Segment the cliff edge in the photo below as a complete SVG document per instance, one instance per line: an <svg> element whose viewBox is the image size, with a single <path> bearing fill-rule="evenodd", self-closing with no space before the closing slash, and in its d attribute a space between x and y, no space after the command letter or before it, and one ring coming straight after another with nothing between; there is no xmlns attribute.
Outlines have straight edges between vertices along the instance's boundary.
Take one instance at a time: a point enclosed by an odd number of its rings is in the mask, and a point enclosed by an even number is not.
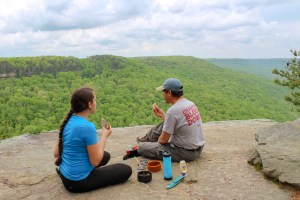
<svg viewBox="0 0 300 200"><path fill-rule="evenodd" d="M166 186L171 182L163 180L163 171L153 173L153 180L147 184L137 182L137 164L134 159L122 160L126 150L131 145L135 145L137 136L143 135L153 126L141 126L125 128L113 128L113 133L109 138L105 149L110 152L112 157L110 163L124 162L133 168L133 174L127 182L120 185L112 186L81 194L73 194L66 191L55 169L53 154L53 149L58 137L58 131L52 131L35 135L24 135L0 141L0 199L99 199L194 199L278 199L293 199L300 196L298 189L284 184L279 184L264 177L263 173L247 163L250 153L257 145L255 134L262 130L281 124L267 119L259 119L255 120L209 122L204 124L204 131L206 143L199 160L187 163L188 174L184 181L172 189L167 190ZM173 177L180 175L179 163L173 163Z"/></svg>

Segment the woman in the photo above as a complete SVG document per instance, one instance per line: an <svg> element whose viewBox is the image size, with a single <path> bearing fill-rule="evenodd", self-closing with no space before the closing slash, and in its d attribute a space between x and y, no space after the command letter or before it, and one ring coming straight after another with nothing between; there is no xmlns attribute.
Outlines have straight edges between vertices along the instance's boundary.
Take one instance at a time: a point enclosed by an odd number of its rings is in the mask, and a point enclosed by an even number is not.
<svg viewBox="0 0 300 200"><path fill-rule="evenodd" d="M66 189L71 192L87 192L99 188L124 182L131 176L132 170L130 166L121 163L105 166L110 159L110 155L108 152L104 151L107 138L109 137L112 132L110 125L107 127L102 127L103 133L101 140L99 142L96 129L94 124L88 120L89 115L96 113L96 96L93 90L90 88L83 87L78 89L72 94L71 101L71 108L69 112L60 127L59 134L59 139L54 151L55 163L59 168L59 174Z"/></svg>

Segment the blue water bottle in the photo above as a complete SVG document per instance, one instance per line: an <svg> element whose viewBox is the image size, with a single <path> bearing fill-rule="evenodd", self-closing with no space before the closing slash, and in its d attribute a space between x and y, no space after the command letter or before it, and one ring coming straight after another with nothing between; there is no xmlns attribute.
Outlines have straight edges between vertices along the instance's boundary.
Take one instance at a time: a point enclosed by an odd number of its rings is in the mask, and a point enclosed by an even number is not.
<svg viewBox="0 0 300 200"><path fill-rule="evenodd" d="M163 169L164 179L167 180L172 180L173 176L172 178L172 163L171 156L170 152L165 151L162 153L163 157Z"/></svg>

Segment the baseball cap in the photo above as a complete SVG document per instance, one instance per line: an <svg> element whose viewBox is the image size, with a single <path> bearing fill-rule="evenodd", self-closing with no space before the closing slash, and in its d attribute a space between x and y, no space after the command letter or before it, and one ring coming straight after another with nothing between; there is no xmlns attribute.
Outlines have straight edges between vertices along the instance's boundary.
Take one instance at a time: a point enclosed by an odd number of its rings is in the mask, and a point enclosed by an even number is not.
<svg viewBox="0 0 300 200"><path fill-rule="evenodd" d="M166 80L165 81L163 85L156 88L157 91L169 90L177 92L179 92L183 91L183 85L181 81L177 79L173 78L170 78Z"/></svg>

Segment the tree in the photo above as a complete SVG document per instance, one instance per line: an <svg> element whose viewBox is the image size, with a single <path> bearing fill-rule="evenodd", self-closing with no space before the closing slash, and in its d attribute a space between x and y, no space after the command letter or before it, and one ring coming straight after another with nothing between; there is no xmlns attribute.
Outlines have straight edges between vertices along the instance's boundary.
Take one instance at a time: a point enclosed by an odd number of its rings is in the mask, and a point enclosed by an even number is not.
<svg viewBox="0 0 300 200"><path fill-rule="evenodd" d="M272 73L280 76L283 78L275 78L274 81L275 83L291 89L292 91L290 94L285 96L285 100L292 103L296 106L300 106L300 58L299 60L300 55L300 51L298 52L295 50L291 50L292 55L293 53L294 58L287 62L285 68L286 66L286 70L281 70L273 69ZM300 111L300 109L297 110Z"/></svg>

